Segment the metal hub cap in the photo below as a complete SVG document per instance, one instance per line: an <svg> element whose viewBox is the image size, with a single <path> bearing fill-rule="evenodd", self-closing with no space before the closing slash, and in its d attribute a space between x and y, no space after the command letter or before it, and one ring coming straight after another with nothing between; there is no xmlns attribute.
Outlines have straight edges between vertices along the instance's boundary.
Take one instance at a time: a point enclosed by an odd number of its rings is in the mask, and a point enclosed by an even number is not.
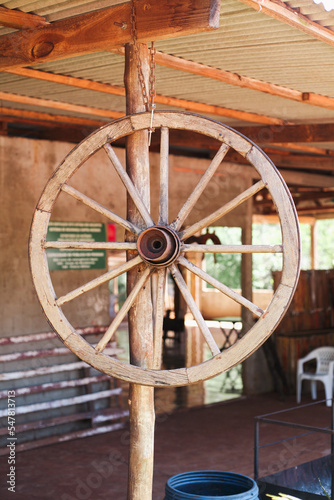
<svg viewBox="0 0 334 500"><path fill-rule="evenodd" d="M155 266L164 266L169 265L176 260L180 252L180 242L179 238L175 232L168 228L163 226L154 226L143 231L139 236L137 244L138 252L144 260Z"/></svg>

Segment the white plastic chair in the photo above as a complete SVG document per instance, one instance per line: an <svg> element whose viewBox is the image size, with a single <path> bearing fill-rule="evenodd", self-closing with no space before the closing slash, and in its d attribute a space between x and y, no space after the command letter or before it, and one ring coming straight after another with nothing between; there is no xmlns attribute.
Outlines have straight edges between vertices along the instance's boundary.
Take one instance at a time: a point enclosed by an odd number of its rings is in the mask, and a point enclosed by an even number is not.
<svg viewBox="0 0 334 500"><path fill-rule="evenodd" d="M312 351L306 356L298 360L297 373L297 403L300 403L301 399L302 380L310 380L311 384L311 396L314 401L317 397L317 381L323 383L325 389L326 405L331 406L332 405L333 391L334 358L334 357L334 347L321 347ZM311 360L316 360L316 369L315 373L304 372L304 364Z"/></svg>

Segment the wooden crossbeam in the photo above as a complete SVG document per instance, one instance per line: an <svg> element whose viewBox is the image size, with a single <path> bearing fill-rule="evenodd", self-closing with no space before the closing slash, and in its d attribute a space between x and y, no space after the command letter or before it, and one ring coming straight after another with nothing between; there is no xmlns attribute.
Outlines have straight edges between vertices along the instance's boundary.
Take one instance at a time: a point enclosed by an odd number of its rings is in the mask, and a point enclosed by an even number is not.
<svg viewBox="0 0 334 500"><path fill-rule="evenodd" d="M283 2L279 0L239 0L243 3L274 18L315 38L332 46L334 46L334 32L331 30L311 20L306 16L300 13Z"/></svg>
<svg viewBox="0 0 334 500"><path fill-rule="evenodd" d="M133 41L131 18L131 3L122 4L58 21L37 29L27 30L2 36L0 40L0 69L29 65L71 57L76 55L108 50ZM220 0L193 0L189 2L180 2L176 0L136 0L136 25L137 41L142 42L176 37L219 28L219 18Z"/></svg>
<svg viewBox="0 0 334 500"><path fill-rule="evenodd" d="M270 126L237 127L239 131L257 144L292 143L333 142L334 132L334 123L309 124L285 125L284 127Z"/></svg>
<svg viewBox="0 0 334 500"><path fill-rule="evenodd" d="M322 191L310 191L306 193L302 194L298 191L291 194L297 207L300 202L311 201L327 200L334 199L334 189L328 192ZM261 207L262 210L265 207L272 207L273 203L272 199L265 199L261 200L255 200L256 207Z"/></svg>
<svg viewBox="0 0 334 500"><path fill-rule="evenodd" d="M13 10L0 6L0 25L12 28L19 29L26 29L39 27L48 25L44 17L16 10Z"/></svg>
<svg viewBox="0 0 334 500"><path fill-rule="evenodd" d="M332 142L334 134L334 123L326 123L321 124L297 125L249 127L235 127L238 131L253 141L258 144L274 144L283 147L290 147L293 140L293 146L301 150L305 147L308 152L307 146L299 145L300 142ZM91 128L99 127L105 124L106 120L96 120L87 118L52 114L43 112L30 111L22 109L0 107L0 120L7 122L17 121L23 123L29 123L33 120L35 124L50 126L53 123L66 123L70 125ZM173 130L171 132L171 144L178 146L186 146L195 147L201 149L211 149L216 150L219 146L219 142L212 139L201 134L191 133L179 130L175 134ZM333 152L325 149L311 147L310 152L332 156ZM316 157L308 156L310 163L317 161ZM283 152L279 153L283 159ZM277 150L274 154L279 155ZM155 139L153 135L153 145Z"/></svg>
<svg viewBox="0 0 334 500"><path fill-rule="evenodd" d="M42 125L51 129L51 135L44 135L48 139L57 137L60 130L63 134L59 140L65 140L70 141L72 132L75 134L74 143L83 138L97 127L102 126L106 122L61 115L51 115L47 113L40 113L24 110L20 110L9 108L0 108L1 119L5 122L26 123L37 125ZM334 176L332 175L309 173L291 167L281 171L284 178L289 185L316 187L323 188L334 187ZM192 133L182 134L181 129L175 132L171 129L170 140L170 146L186 146L217 150L219 145L219 141L211 140L201 134ZM152 151L157 144L157 138L155 134L152 137ZM244 162L240 154L238 158L232 157L230 161L237 162ZM57 125L62 127L57 129ZM63 128L66 127L65 134Z"/></svg>
<svg viewBox="0 0 334 500"><path fill-rule="evenodd" d="M320 155L330 156L334 156L334 150L330 150L314 146L307 146L304 144L297 144L290 142L286 143L275 143L275 146L287 148L292 150L301 152L306 153L310 153Z"/></svg>
<svg viewBox="0 0 334 500"><path fill-rule="evenodd" d="M294 154L292 153L282 154L269 148L264 148L264 150L276 166L282 168L300 170L325 171L334 172L334 157L317 156L313 156L305 154ZM238 154L234 152L229 152L226 156L226 161L231 161L239 163L247 163L247 161Z"/></svg>

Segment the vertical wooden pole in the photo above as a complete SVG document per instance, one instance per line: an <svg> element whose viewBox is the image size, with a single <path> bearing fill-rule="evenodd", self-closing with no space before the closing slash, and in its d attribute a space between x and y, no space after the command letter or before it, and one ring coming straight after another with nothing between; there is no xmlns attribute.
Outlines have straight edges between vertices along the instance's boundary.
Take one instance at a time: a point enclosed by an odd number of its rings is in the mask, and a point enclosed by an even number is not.
<svg viewBox="0 0 334 500"><path fill-rule="evenodd" d="M252 302L252 254L242 254L241 273L241 279L242 295ZM253 205L252 198L251 198L245 202L247 213L242 231L242 245L252 245L252 219ZM243 333L246 333L254 323L252 312L244 307L242 307L242 323Z"/></svg>
<svg viewBox="0 0 334 500"><path fill-rule="evenodd" d="M256 393L256 382L257 378L256 373L257 365L254 355L244 361L242 365L243 391L244 395ZM241 269L241 280L242 296L246 298L252 302L252 254L242 254ZM253 211L252 199L245 202L246 214L244 218L244 224L242 228L242 245L248 245L252 244L252 209ZM252 312L243 306L241 309L242 323L242 334L244 335L252 327L254 322Z"/></svg>
<svg viewBox="0 0 334 500"><path fill-rule="evenodd" d="M130 424L130 443L128 493L128 500L152 500L154 439L154 426L155 422L154 405L154 388L130 383L129 400ZM151 291L149 283L140 293L129 314L130 360L132 364L146 368L152 367L153 357L153 336ZM143 201L149 210L150 204L150 190L149 167L148 136L147 131L141 131L133 134L127 138L126 149L126 166L128 174L136 186ZM127 114L145 111L141 89L139 84L137 62L135 50L133 44L126 44L125 49L125 72L126 104ZM149 68L149 56L147 44L137 44L144 78L148 90ZM128 196L127 206L128 220L144 228L144 223L132 201ZM128 273L127 287L129 294L144 269L140 267ZM126 240L131 241L132 235L128 235Z"/></svg>
<svg viewBox="0 0 334 500"><path fill-rule="evenodd" d="M311 257L311 268L312 270L317 269L318 262L317 247L317 236L316 223L316 219L310 224L311 238L311 245L310 249Z"/></svg>

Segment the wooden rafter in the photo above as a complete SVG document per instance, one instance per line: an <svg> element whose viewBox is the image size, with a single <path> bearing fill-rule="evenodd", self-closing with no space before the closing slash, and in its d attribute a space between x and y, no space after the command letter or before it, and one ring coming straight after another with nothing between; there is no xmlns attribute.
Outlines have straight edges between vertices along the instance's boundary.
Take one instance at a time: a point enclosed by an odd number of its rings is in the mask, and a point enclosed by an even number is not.
<svg viewBox="0 0 334 500"><path fill-rule="evenodd" d="M160 65L216 80L232 85L266 93L274 96L292 100L298 102L334 110L334 98L311 92L303 92L252 78L243 76L232 72L216 68L161 52L157 52L155 58L156 63ZM50 73L27 68L17 68L15 69L3 70L9 73L47 81L52 81L57 83L119 95L124 95L124 87L109 85L89 80ZM219 111L217 114L223 116L230 116L244 120L259 123L278 123L275 119L270 117L260 119L261 115L250 113L243 117L232 114L221 114ZM157 102L164 104L168 104L163 96L157 96ZM215 114L217 113L211 107L212 111L205 111L202 109L197 109L193 111ZM113 52L123 54L125 50L121 49ZM188 105L182 107L189 109ZM178 106L178 104L170 104L174 106ZM229 109L227 108L215 107L222 109Z"/></svg>
<svg viewBox="0 0 334 500"><path fill-rule="evenodd" d="M132 41L133 37L131 26L131 3L127 2L122 4L58 21L37 29L27 30L2 36L0 40L0 69L23 66L70 57L76 55L108 50L121 46ZM136 26L137 41L142 42L176 37L219 28L220 0L194 0L190 2L178 2L170 0L152 0L148 3L144 0L136 0Z"/></svg>
<svg viewBox="0 0 334 500"><path fill-rule="evenodd" d="M77 105L63 102L20 95L3 92L0 92L0 100L5 101L12 102L40 107L44 107L72 112L89 115L94 115L99 116L110 119L119 118L125 113L87 106Z"/></svg>
<svg viewBox="0 0 334 500"><path fill-rule="evenodd" d="M49 24L45 19L45 18L40 16L15 10L8 9L4 7L0 6L0 25L12 28L19 29L25 29L34 28L42 26L45 26Z"/></svg>
<svg viewBox="0 0 334 500"><path fill-rule="evenodd" d="M155 59L157 64L213 79L232 85L266 93L274 96L292 100L298 102L334 110L334 98L311 92L303 92L249 77L244 76L228 71L216 68L161 52L157 52Z"/></svg>
<svg viewBox="0 0 334 500"><path fill-rule="evenodd" d="M293 9L283 2L279 0L238 0L243 3L274 18L287 24L315 38L332 46L334 46L334 35L333 31L311 20L306 16Z"/></svg>
<svg viewBox="0 0 334 500"><path fill-rule="evenodd" d="M161 95L156 95L155 102L161 104L181 108L189 111L227 117L231 117L239 120L256 123L282 125L286 123L281 119L264 115L231 109L218 106L182 99L175 98ZM118 96L125 96L125 91L124 87L111 85L80 78L71 77L25 68L19 68L8 72L30 78L39 79L45 81L73 86L88 90L92 90ZM3 100L15 100L15 97L10 98L11 94L7 94L3 93ZM115 112L110 112L110 117L116 117ZM38 105L37 98L34 104ZM101 112L95 114L102 116ZM70 104L67 104L68 108L69 111ZM65 109L59 107L57 109ZM45 104L39 104L45 106ZM108 116L106 113L104 116Z"/></svg>
<svg viewBox="0 0 334 500"><path fill-rule="evenodd" d="M38 112L27 110L12 108L0 107L1 120L5 122L13 122L13 117L15 122L28 123L34 122L35 125L51 126L55 124L67 124L76 126L96 128L105 125L107 121L89 119L87 118L80 118L72 116L61 115L57 115L49 113Z"/></svg>

